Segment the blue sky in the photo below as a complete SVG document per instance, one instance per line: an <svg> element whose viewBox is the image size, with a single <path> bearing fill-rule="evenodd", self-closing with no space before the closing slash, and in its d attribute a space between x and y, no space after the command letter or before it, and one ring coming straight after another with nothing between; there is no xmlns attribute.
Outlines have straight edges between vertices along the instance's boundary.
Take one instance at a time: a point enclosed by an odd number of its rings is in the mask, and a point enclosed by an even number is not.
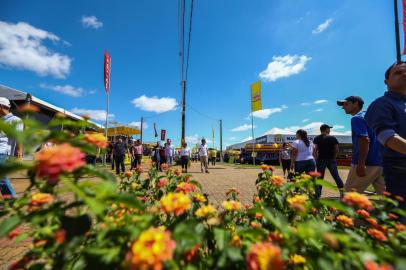
<svg viewBox="0 0 406 270"><path fill-rule="evenodd" d="M304 127L311 133L315 133L322 122L335 126L336 134L347 134L350 128L349 119L335 104L336 100L351 95L361 95L368 104L384 92L383 74L386 68L395 61L395 50L392 2L378 0L340 1L284 0L243 1L231 0L195 0L193 19L187 98L186 135L190 144L203 137L210 139L215 128L215 145L219 145L219 119L223 119L223 146L239 142L251 136L250 103L250 84L262 79L263 112L254 114L255 137L271 132L288 133ZM0 84L29 92L42 99L80 114L87 113L98 119L103 119L106 101L103 83L103 53L106 48L112 57L110 111L113 121L128 124L138 122L142 116L146 117L145 140L153 140L153 123L167 130L167 136L178 142L180 138L180 112L179 105L181 101L178 19L178 0L147 1L36 1L0 0ZM191 3L187 0L187 12Z"/></svg>

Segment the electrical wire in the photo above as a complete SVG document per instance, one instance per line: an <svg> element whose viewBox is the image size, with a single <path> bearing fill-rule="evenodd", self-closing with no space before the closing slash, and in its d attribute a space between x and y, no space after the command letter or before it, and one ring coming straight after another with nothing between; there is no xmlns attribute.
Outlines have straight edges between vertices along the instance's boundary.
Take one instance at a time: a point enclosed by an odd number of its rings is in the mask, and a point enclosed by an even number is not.
<svg viewBox="0 0 406 270"><path fill-rule="evenodd" d="M193 14L194 0L191 0L191 6L190 10L189 25L188 41L187 52L186 69L185 74L186 72L185 78L186 82L188 80L188 76L189 62L190 55L191 39L192 26Z"/></svg>

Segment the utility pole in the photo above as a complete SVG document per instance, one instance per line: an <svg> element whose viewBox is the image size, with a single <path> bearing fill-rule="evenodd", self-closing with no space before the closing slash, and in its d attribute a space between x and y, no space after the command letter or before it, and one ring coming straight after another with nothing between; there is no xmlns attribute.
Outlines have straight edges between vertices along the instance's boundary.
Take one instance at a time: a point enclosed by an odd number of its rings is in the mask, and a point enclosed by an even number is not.
<svg viewBox="0 0 406 270"><path fill-rule="evenodd" d="M222 139L222 120L218 120L220 121L220 162L223 162L223 154Z"/></svg>
<svg viewBox="0 0 406 270"><path fill-rule="evenodd" d="M141 117L140 128L140 135L141 145L143 142L143 117Z"/></svg>
<svg viewBox="0 0 406 270"><path fill-rule="evenodd" d="M395 20L395 26L396 44L396 52L397 62L398 64L401 63L401 59L400 44L399 24L398 13L398 0L394 0L394 4Z"/></svg>
<svg viewBox="0 0 406 270"><path fill-rule="evenodd" d="M182 120L181 118L182 122L181 140L181 144L183 144L185 141L185 117L186 99L186 81L184 80L182 80Z"/></svg>

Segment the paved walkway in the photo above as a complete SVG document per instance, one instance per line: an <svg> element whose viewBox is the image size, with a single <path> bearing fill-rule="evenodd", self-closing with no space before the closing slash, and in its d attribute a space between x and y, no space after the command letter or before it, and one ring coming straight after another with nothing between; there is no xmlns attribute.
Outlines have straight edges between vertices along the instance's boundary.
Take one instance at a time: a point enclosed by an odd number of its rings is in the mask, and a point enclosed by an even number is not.
<svg viewBox="0 0 406 270"><path fill-rule="evenodd" d="M210 166L209 169L210 173L201 173L199 163L193 163L189 171L193 176L193 178L197 180L202 184L203 192L208 194L210 202L216 205L220 205L225 198L225 192L234 187L238 189L241 193L240 197L243 204L247 204L251 203L253 197L256 192L255 181L259 172L261 172L260 168L244 168L240 166L236 166L227 164L219 164L215 166ZM26 240L18 244L3 237L0 241L0 270L7 269L10 264L20 258L31 243L30 240ZM13 175L11 181L18 195L21 196L23 192L28 186L29 182L22 173L18 175ZM338 193L326 190L323 190L323 196L327 197L338 196ZM340 170L339 173L343 180L345 180L349 170ZM326 180L334 183L330 174L326 171ZM282 171L278 168L275 173L278 175L282 175Z"/></svg>

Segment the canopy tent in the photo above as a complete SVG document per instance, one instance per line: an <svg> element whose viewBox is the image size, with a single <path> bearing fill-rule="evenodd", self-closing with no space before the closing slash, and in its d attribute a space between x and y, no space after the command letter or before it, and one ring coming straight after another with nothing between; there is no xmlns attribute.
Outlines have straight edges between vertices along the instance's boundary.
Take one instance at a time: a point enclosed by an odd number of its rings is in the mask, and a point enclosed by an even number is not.
<svg viewBox="0 0 406 270"><path fill-rule="evenodd" d="M115 136L124 135L128 136L137 135L141 133L139 129L133 127L123 126L115 126L117 127L112 127L108 128L107 132L107 136ZM104 128L99 132L105 132Z"/></svg>

